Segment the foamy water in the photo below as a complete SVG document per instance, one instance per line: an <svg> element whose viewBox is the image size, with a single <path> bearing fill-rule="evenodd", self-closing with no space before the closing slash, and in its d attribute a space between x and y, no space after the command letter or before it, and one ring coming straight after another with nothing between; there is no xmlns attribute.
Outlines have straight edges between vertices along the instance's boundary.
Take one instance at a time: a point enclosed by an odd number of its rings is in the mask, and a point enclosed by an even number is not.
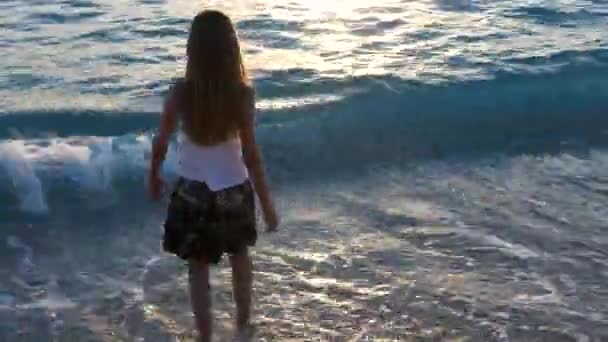
<svg viewBox="0 0 608 342"><path fill-rule="evenodd" d="M258 95L258 135L281 211L283 225L277 235L262 235L255 251L257 341L466 341L608 341L607 175L608 5L603 1L376 1L295 1L284 3L242 1L206 3L224 10L234 18ZM0 341L189 341L194 339L185 265L160 251L160 227L165 203L149 203L145 193L145 171L149 156L151 131L157 124L162 97L174 79L183 74L185 42L189 21L201 5L190 1L15 1L0 2L0 244ZM234 307L231 299L229 266L223 265L212 272L218 341L230 340ZM162 170L170 182L174 176L174 145Z"/></svg>

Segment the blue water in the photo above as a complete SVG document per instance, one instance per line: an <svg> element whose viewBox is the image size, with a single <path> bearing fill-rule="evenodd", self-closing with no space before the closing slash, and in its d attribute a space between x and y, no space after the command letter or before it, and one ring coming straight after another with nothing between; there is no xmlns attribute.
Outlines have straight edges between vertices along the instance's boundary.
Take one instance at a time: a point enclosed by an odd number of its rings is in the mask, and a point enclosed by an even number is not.
<svg viewBox="0 0 608 342"><path fill-rule="evenodd" d="M373 340L570 341L608 341L608 152L608 1L477 1L455 0L409 1L336 1L300 0L281 2L240 0L205 2L232 15L239 31L246 63L258 92L258 137L281 210L283 226L277 235L262 235L256 251L256 316L259 340ZM193 335L183 266L158 248L164 203L152 204L146 198L144 177L150 150L150 134L157 124L161 101L172 81L183 74L185 43L190 18L201 8L195 1L116 0L4 1L0 3L0 243L4 243L0 258L0 341L131 341L143 336L146 341L190 340ZM220 342L228 339L231 308L228 267L214 269L214 300ZM174 178L173 148L163 169L168 180Z"/></svg>

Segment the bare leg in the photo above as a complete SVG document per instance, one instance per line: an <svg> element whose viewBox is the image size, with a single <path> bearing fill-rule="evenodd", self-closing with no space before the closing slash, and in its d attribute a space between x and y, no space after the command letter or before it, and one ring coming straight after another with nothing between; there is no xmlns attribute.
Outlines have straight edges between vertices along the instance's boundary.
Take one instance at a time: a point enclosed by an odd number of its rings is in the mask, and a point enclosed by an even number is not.
<svg viewBox="0 0 608 342"><path fill-rule="evenodd" d="M245 333L249 327L250 322L252 282L253 278L252 273L252 262L247 248L244 248L236 254L230 256L230 260L232 271L233 296L236 303L237 311L237 317L236 321L237 327L240 333Z"/></svg>
<svg viewBox="0 0 608 342"><path fill-rule="evenodd" d="M191 301L193 310L195 317L195 322L200 336L199 341L202 342L210 342L212 334L211 300L210 296L209 275L209 268L207 262L203 260L194 260L190 262L190 272L189 277Z"/></svg>

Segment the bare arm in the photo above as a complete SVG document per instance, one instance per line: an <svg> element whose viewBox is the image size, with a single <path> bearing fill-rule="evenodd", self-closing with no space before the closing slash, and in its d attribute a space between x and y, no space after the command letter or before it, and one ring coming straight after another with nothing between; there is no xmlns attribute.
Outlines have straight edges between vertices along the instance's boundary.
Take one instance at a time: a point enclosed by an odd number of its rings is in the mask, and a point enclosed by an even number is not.
<svg viewBox="0 0 608 342"><path fill-rule="evenodd" d="M269 186L268 184L263 162L261 156L255 137L255 123L254 118L255 104L251 104L249 110L249 112L245 121L240 130L240 138L243 146L244 160L246 166L249 172L255 191L259 198L265 220L270 231L275 230L278 224L278 220Z"/></svg>
<svg viewBox="0 0 608 342"><path fill-rule="evenodd" d="M165 102L163 108L159 130L152 144L152 157L150 162L149 175L149 189L153 198L157 199L160 195L162 184L159 173L161 165L165 158L171 136L175 129L177 120L177 115L175 97L173 93L170 93Z"/></svg>

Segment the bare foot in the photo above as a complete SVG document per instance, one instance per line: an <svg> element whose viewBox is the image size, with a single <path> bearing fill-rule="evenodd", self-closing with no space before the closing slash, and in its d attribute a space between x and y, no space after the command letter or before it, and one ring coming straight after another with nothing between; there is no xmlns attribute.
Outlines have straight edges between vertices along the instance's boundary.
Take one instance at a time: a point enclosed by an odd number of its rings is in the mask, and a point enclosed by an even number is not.
<svg viewBox="0 0 608 342"><path fill-rule="evenodd" d="M246 324L246 325L238 327L237 330L236 341L241 342L251 341L255 334L255 326L251 324Z"/></svg>

